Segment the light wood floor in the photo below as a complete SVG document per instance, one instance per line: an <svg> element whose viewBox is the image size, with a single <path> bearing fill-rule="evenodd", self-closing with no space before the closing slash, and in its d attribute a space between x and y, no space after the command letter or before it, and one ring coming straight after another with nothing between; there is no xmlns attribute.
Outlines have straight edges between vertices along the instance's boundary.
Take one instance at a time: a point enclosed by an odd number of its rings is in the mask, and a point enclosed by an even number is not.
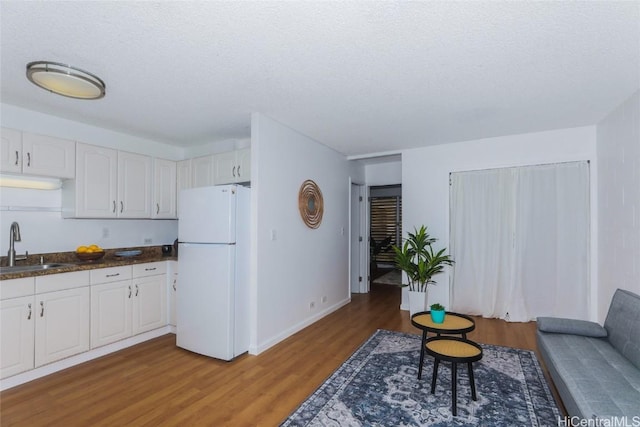
<svg viewBox="0 0 640 427"><path fill-rule="evenodd" d="M244 355L232 362L222 362L188 352L175 346L175 336L170 334L0 393L0 426L151 426L168 425L191 426L276 426L328 377L339 365L378 328L418 334L418 330L410 324L408 312L399 310L400 288L375 284L370 295L353 295L351 303L258 356ZM478 342L536 350L535 323L507 323L501 320L476 318L476 329L467 337Z"/></svg>

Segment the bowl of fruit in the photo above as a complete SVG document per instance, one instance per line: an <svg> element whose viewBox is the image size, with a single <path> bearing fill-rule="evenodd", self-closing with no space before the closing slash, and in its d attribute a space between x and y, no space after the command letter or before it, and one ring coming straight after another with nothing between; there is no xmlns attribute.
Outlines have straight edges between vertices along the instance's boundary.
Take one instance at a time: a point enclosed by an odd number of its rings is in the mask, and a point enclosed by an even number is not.
<svg viewBox="0 0 640 427"><path fill-rule="evenodd" d="M93 244L85 247L84 245L78 247L75 252L77 258L83 261L94 261L102 258L105 254L104 250L97 245Z"/></svg>

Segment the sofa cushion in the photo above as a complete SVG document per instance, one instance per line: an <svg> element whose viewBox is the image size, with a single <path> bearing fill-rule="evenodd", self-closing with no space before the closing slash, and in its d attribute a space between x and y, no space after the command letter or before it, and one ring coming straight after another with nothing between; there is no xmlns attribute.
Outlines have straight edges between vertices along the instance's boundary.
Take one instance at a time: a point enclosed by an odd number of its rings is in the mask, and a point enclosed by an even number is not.
<svg viewBox="0 0 640 427"><path fill-rule="evenodd" d="M549 317L537 317L537 328L541 331L551 333L561 333L600 338L607 336L607 330L597 323L588 321L572 319Z"/></svg>
<svg viewBox="0 0 640 427"><path fill-rule="evenodd" d="M640 296L625 290L618 289L614 294L604 325L608 333L608 340L614 348L618 350L621 354L634 364L636 368L640 369Z"/></svg>
<svg viewBox="0 0 640 427"><path fill-rule="evenodd" d="M640 399L640 371L633 364L614 349L606 339L567 334L547 333L538 331L538 343L540 352L558 390L569 415L583 418L621 416L637 416Z"/></svg>

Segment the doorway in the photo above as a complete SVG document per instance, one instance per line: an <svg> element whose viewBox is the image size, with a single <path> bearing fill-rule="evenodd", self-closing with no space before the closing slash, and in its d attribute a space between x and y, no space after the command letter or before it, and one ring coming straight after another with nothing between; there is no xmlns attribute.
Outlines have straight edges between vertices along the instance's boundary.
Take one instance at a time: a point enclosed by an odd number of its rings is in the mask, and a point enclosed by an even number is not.
<svg viewBox="0 0 640 427"><path fill-rule="evenodd" d="M369 257L370 261L369 274L372 282L386 284L396 285L400 283L400 273L395 267L395 254L393 247L401 244L402 234L402 190L401 185L387 185L383 186L370 186L369 191Z"/></svg>
<svg viewBox="0 0 640 427"><path fill-rule="evenodd" d="M349 281L351 293L367 293L369 290L366 278L367 271L365 267L366 262L364 241L365 243L365 235L366 211L364 206L365 194L365 186L351 182L350 195L350 279Z"/></svg>

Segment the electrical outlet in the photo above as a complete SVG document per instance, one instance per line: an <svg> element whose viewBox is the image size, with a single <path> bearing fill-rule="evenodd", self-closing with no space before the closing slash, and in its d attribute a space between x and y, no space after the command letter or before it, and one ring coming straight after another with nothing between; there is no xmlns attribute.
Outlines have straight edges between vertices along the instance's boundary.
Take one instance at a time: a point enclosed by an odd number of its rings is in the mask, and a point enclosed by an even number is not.
<svg viewBox="0 0 640 427"><path fill-rule="evenodd" d="M110 235L110 231L108 227L103 227L102 232L102 238L108 238Z"/></svg>
<svg viewBox="0 0 640 427"><path fill-rule="evenodd" d="M309 309L312 310L315 308L315 302L313 301L309 303Z"/></svg>
<svg viewBox="0 0 640 427"><path fill-rule="evenodd" d="M144 244L151 244L152 242L152 238L144 238Z"/></svg>
<svg viewBox="0 0 640 427"><path fill-rule="evenodd" d="M323 296L321 299L322 304L323 303L326 303L327 301L327 296Z"/></svg>

